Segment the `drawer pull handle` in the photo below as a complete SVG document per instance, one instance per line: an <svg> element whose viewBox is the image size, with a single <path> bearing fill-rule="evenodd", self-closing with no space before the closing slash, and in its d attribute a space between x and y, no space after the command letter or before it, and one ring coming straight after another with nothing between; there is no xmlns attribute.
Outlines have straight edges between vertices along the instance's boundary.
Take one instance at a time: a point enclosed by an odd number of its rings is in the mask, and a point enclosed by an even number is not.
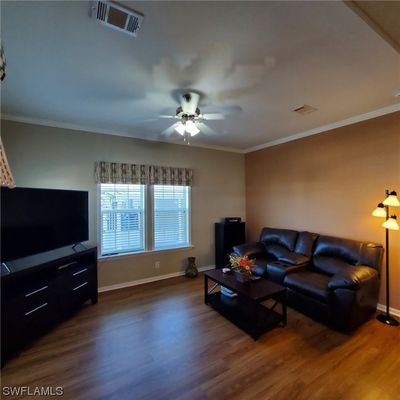
<svg viewBox="0 0 400 400"><path fill-rule="evenodd" d="M78 287L73 288L74 291L83 287L89 283L87 282L86 282L82 283L83 284L76 286Z"/></svg>
<svg viewBox="0 0 400 400"><path fill-rule="evenodd" d="M66 264L58 267L58 270L62 270L69 267L75 266L79 263L75 262L71 262L73 263Z"/></svg>
<svg viewBox="0 0 400 400"><path fill-rule="evenodd" d="M88 270L88 268L83 268L83 269L78 271L74 273L73 272L73 276L79 275L80 274Z"/></svg>
<svg viewBox="0 0 400 400"><path fill-rule="evenodd" d="M33 291L29 293L25 294L25 297L28 297L44 290L48 288L48 286L47 285L43 286L43 287Z"/></svg>
<svg viewBox="0 0 400 400"><path fill-rule="evenodd" d="M46 302L32 310L29 311L25 313L25 316L29 316L28 315L33 313L44 307L45 307L49 304Z"/></svg>

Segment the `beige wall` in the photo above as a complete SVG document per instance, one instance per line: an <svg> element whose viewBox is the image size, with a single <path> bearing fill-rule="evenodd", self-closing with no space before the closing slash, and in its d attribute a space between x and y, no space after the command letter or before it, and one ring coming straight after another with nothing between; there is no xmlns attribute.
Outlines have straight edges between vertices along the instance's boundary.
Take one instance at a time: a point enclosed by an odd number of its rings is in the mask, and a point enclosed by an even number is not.
<svg viewBox="0 0 400 400"><path fill-rule="evenodd" d="M380 225L383 221L371 216L371 212L384 197L384 189L396 189L400 195L400 112L388 115L337 129L324 133L251 153L246 155L246 213L249 237L257 240L261 227L266 226L306 230L348 238L373 241L384 243L384 230ZM400 309L400 232L391 231L390 263L391 261L391 306ZM379 302L384 303L384 283L383 283ZM395 210L400 220L400 208Z"/></svg>
<svg viewBox="0 0 400 400"><path fill-rule="evenodd" d="M24 187L61 188L88 190L90 206L90 241L95 242L97 238L97 193L93 175L94 169L94 162L98 160L189 167L194 169L194 185L192 189L192 237L193 249L168 251L108 259L99 263L99 287L106 286L181 271L185 265L187 256L195 256L199 267L214 264L214 246L213 223L225 216L245 216L244 156L240 154L155 142L34 125L6 121L2 121L2 136L10 166L17 185ZM161 269L155 269L154 264L156 260L161 262Z"/></svg>
<svg viewBox="0 0 400 400"><path fill-rule="evenodd" d="M2 136L13 173L18 186L82 189L90 191L90 241L96 241L97 235L96 215L97 211L96 187L93 177L93 165L96 160L131 162L193 167L195 174L195 182L192 192L192 233L193 249L137 255L111 259L99 262L99 286L105 286L181 271L188 256L197 256L197 266L213 265L213 223L226 215L246 216L249 239L256 239L262 226L272 226L306 230L349 238L384 242L384 229L380 227L381 221L370 216L370 212L383 197L385 188L400 190L400 113L395 113L328 132L251 153L246 155L246 211L244 189L244 157L239 154L104 135L6 121L2 121ZM400 309L400 232L392 232L390 253L391 267L391 305ZM160 271L154 268L155 261L161 261ZM379 302L384 303L384 288ZM397 212L400 219L400 208Z"/></svg>

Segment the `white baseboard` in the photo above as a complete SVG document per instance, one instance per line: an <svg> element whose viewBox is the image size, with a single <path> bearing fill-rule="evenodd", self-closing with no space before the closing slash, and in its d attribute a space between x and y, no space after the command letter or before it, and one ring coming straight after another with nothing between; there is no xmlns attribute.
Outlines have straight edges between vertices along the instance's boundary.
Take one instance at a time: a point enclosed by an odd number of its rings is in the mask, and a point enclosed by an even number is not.
<svg viewBox="0 0 400 400"><path fill-rule="evenodd" d="M142 279L112 285L108 286L98 287L98 293L100 293L120 289L148 283L180 276L184 276L185 272L180 270L179 272L169 273L171 274L160 275ZM207 266L199 267L197 271L201 272L214 269L216 267L213 265L209 265Z"/></svg>
<svg viewBox="0 0 400 400"><path fill-rule="evenodd" d="M389 311L391 315L395 316L400 317L400 309L392 308L394 307L389 307ZM382 304L378 304L377 306L377 310L384 312L386 312L386 305Z"/></svg>

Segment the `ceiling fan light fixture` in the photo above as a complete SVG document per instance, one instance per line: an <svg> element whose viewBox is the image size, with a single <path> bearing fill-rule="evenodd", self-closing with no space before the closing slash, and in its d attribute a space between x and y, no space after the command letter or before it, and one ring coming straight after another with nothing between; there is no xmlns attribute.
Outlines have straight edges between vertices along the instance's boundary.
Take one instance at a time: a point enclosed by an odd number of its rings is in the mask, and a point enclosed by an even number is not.
<svg viewBox="0 0 400 400"><path fill-rule="evenodd" d="M181 121L175 128L176 132L183 136L185 132L185 126Z"/></svg>

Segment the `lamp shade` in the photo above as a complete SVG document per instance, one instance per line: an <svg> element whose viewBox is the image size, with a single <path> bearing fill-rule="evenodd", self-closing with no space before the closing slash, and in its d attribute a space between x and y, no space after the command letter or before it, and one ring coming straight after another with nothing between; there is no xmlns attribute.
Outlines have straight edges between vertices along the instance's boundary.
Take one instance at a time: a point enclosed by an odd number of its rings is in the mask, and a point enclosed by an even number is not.
<svg viewBox="0 0 400 400"><path fill-rule="evenodd" d="M175 128L175 129L179 134L183 136L185 132L185 126L184 124L180 122Z"/></svg>
<svg viewBox="0 0 400 400"><path fill-rule="evenodd" d="M385 206L384 207L383 203L379 203L377 206L377 208L372 212L372 216L376 217L385 218L387 217Z"/></svg>
<svg viewBox="0 0 400 400"><path fill-rule="evenodd" d="M382 225L385 228L391 230L399 230L399 226L397 222L396 217L397 216L393 215L385 221Z"/></svg>
<svg viewBox="0 0 400 400"><path fill-rule="evenodd" d="M400 202L398 198L397 199L397 194L395 191L391 191L388 196L383 202L384 205L389 206L400 206Z"/></svg>
<svg viewBox="0 0 400 400"><path fill-rule="evenodd" d="M200 132L200 131L197 127L193 121L189 120L186 123L186 132L187 132L192 136L194 136Z"/></svg>

